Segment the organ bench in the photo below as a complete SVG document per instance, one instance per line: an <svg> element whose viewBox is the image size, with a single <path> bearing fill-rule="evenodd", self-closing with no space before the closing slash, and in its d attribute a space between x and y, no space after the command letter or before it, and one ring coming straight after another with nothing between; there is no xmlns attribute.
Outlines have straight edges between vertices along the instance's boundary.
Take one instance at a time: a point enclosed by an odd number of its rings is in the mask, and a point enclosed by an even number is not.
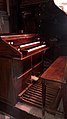
<svg viewBox="0 0 67 119"><path fill-rule="evenodd" d="M46 71L42 74L40 78L42 81L42 99L43 103L42 108L43 108L42 111L44 117L45 111L46 109L48 112L51 111L51 113L55 114L57 112L58 114L57 109L57 108L61 98L62 96L64 99L63 94L64 93L66 93L62 90L64 90L64 87L66 83L66 81L64 77L66 64L67 60L67 56L61 56L57 58ZM50 99L52 100L51 104L48 108L47 110L46 107L46 103L48 88L49 90L49 97L48 95L49 98L55 95L54 100ZM51 87L57 88L56 89L53 93L52 95L51 91L55 89L51 88L53 89L51 90L50 86Z"/></svg>

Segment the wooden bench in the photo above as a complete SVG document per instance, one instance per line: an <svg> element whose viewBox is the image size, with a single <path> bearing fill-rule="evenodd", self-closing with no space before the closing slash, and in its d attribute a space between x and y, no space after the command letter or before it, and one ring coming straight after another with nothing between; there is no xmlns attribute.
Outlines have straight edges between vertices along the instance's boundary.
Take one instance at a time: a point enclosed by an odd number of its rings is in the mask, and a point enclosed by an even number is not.
<svg viewBox="0 0 67 119"><path fill-rule="evenodd" d="M42 111L43 117L45 113L45 110L48 110L46 111L51 110L52 111L53 109L53 113L58 111L56 110L60 101L60 99L62 96L62 92L64 85L66 82L64 79L64 74L66 63L67 57L65 56L62 56L58 57L46 71L42 74L40 78L41 78L42 82L42 102L43 104L42 108L43 106ZM55 89L60 89L56 92L54 92L49 88L49 91L48 92L51 92L52 91L52 92L51 96L52 95L55 95L54 103L53 101L51 107L48 108L50 109L46 109L46 100L47 95L48 95L50 94L47 94L47 87L50 87L52 88L53 87L57 88ZM51 97L49 96L48 96L49 98Z"/></svg>

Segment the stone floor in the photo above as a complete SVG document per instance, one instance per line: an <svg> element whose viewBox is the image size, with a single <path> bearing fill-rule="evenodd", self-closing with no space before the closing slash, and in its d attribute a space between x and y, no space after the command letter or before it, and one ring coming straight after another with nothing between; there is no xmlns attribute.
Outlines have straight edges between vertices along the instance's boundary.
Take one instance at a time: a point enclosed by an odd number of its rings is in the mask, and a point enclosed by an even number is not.
<svg viewBox="0 0 67 119"><path fill-rule="evenodd" d="M46 112L45 113L45 117L43 118L42 115L42 110L36 107L30 105L26 103L22 103L18 102L16 105L16 107L27 112L28 113L29 113L37 117L39 117L43 119L59 119L64 119L63 115L57 115L59 114L53 115ZM58 108L59 111L63 111L63 108L62 101L61 101Z"/></svg>
<svg viewBox="0 0 67 119"><path fill-rule="evenodd" d="M2 112L0 112L0 119L16 119L14 118L13 117L6 114Z"/></svg>
<svg viewBox="0 0 67 119"><path fill-rule="evenodd" d="M26 112L33 115L37 117L39 117L43 119L64 119L63 115L57 115L59 114L53 115L46 112L45 113L45 117L42 117L42 110L36 107L30 105L26 103L22 103L18 102L15 106L15 107L25 111ZM4 114L0 112L0 119L16 119L8 115ZM62 101L61 101L58 108L59 111L63 111L63 108Z"/></svg>

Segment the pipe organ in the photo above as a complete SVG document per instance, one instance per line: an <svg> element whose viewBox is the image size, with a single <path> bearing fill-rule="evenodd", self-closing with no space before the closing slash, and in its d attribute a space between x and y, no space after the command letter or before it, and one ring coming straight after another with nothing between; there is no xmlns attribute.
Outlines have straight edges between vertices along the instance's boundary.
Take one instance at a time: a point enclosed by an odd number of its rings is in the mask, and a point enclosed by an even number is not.
<svg viewBox="0 0 67 119"><path fill-rule="evenodd" d="M66 81L64 82L63 82L64 76L65 75L64 72L66 65L67 57L65 56L60 57L55 60L57 61L53 61L54 63L50 65L48 69L45 72L44 69L44 56L45 52L49 49L50 50L48 46L47 48L45 41L43 42L39 36L37 35L39 34L22 34L18 35L10 35L0 36L0 101L2 101L6 103L6 104L16 108L15 105L16 105L18 101L28 103L44 110L42 110L43 116L45 111L45 110L53 114L59 113L61 112L57 112L57 109L62 96L63 96L63 102L65 105L65 98L63 94L62 95L62 91L64 91L64 86L66 85ZM58 83L58 76L60 80ZM63 86L62 84L63 83ZM64 108L65 110L65 107Z"/></svg>
<svg viewBox="0 0 67 119"><path fill-rule="evenodd" d="M39 74L39 77L43 71L43 55L48 48L47 49L46 43L41 41L41 40L37 34L22 34L20 35L11 35L1 36L0 39L0 84L1 88L0 93L0 98L1 98L6 102L12 105L15 105L17 101L18 97L18 95L24 91L29 85L31 81L31 75L34 74L36 79L36 74Z"/></svg>

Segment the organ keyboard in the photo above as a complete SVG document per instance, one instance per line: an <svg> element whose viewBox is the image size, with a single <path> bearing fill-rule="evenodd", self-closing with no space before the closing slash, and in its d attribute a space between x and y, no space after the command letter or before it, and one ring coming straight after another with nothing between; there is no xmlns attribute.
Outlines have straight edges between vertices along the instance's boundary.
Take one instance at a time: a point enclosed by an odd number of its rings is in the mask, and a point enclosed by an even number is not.
<svg viewBox="0 0 67 119"><path fill-rule="evenodd" d="M26 34L24 35L17 35L19 36L16 35L2 36L1 37L3 40L7 42L10 46L14 46L14 48L16 48L20 53L21 51L22 55L24 54L28 55L26 54L31 54L32 52L36 52L35 51L46 47L46 46L45 42L41 42L39 36L38 38L36 34L36 36L33 40L32 37L34 36L30 34L31 35ZM31 38L32 39L32 43L31 40ZM19 40L18 38L19 37Z"/></svg>

